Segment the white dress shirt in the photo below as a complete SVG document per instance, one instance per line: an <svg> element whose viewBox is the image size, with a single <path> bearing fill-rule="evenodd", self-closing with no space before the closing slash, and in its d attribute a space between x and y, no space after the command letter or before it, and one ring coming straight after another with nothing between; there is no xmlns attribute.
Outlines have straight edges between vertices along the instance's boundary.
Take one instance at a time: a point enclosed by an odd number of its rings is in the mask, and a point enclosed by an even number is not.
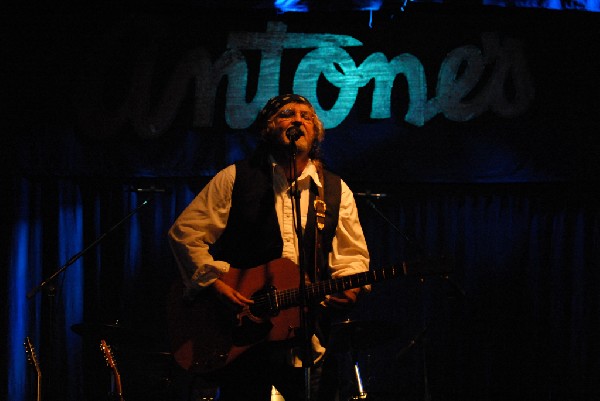
<svg viewBox="0 0 600 401"><path fill-rule="evenodd" d="M230 211L232 191L236 173L235 165L230 165L216 174L179 216L169 231L169 239L176 259L184 277L189 277L190 281L186 285L190 288L207 287L229 270L230 264L224 261L215 260L209 252L209 244L216 242L226 227ZM333 278L365 271L369 269L369 255L353 195L346 183L342 179L341 186L341 197L338 223L328 259L331 274ZM292 208L289 186L282 167L271 159L273 168L273 187L275 199L275 206L283 242L282 256L298 263L298 243L294 229L296 221ZM304 229L306 223L309 198L309 190L311 178L318 186L322 186L315 166L310 160L297 181L300 189L301 222Z"/></svg>

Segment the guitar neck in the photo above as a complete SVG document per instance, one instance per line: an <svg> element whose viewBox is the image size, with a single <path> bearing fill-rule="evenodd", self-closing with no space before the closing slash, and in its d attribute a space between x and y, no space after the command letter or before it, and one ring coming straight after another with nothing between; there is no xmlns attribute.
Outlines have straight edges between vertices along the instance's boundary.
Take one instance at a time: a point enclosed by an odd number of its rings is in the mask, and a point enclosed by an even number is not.
<svg viewBox="0 0 600 401"><path fill-rule="evenodd" d="M41 372L38 370L37 378L36 383L36 399L37 401L41 401L42 399L42 379Z"/></svg>
<svg viewBox="0 0 600 401"><path fill-rule="evenodd" d="M115 400L120 401L124 401L122 390L121 378L119 373L113 370L113 374L115 382L115 397L114 395Z"/></svg>
<svg viewBox="0 0 600 401"><path fill-rule="evenodd" d="M372 270L359 273L352 275L344 276L334 279L320 281L316 283L306 285L306 298L307 303L312 301L321 299L327 295L336 293L393 278L406 273L406 267L404 264L401 269L397 266L392 266L377 270ZM300 305L300 288L295 288L281 291L278 291L277 296L278 302L280 309L286 309Z"/></svg>

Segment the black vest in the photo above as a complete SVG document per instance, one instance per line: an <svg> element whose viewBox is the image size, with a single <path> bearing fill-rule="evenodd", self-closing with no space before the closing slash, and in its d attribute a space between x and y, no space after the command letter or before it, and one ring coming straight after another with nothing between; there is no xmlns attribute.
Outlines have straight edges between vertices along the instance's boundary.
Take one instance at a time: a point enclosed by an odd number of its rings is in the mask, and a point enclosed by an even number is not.
<svg viewBox="0 0 600 401"><path fill-rule="evenodd" d="M216 260L223 260L240 269L251 268L281 257L283 243L275 209L272 178L272 167L265 156L259 154L236 163L236 176L233 188L231 209L226 228L219 240L210 249ZM330 252L338 220L341 195L341 181L339 176L324 170L323 175L324 196L327 207L321 245L323 258ZM304 246L306 253L307 271L311 271L314 252L315 234L315 213L312 200L318 195L316 184L312 183L306 227L304 233ZM326 266L326 258L321 266Z"/></svg>

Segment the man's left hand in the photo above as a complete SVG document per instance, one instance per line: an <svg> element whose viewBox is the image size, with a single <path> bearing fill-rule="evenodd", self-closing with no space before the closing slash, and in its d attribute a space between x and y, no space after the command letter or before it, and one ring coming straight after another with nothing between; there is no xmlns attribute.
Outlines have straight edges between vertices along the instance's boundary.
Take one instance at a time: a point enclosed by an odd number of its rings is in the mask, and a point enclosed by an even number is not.
<svg viewBox="0 0 600 401"><path fill-rule="evenodd" d="M360 292L360 288L356 288L347 290L342 293L337 293L333 295L329 295L325 297L324 304L325 306L330 307L342 309L350 308L356 303L358 296Z"/></svg>

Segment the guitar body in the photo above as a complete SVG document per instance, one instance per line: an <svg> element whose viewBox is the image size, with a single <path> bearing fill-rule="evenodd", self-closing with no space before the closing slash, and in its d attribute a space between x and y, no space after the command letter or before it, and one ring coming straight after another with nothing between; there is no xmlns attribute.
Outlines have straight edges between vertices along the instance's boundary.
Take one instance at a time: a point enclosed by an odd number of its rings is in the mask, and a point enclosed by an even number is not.
<svg viewBox="0 0 600 401"><path fill-rule="evenodd" d="M299 287L299 271L297 265L290 260L282 258L254 268L241 270L233 268L220 279L247 297L255 299L255 305L240 311L233 310L216 298L212 291L201 291L194 300L185 300L183 296L184 285L179 279L172 288L168 302L169 332L173 354L176 361L182 368L199 373L209 372L223 367L235 359L251 346L263 341L277 341L292 338L300 324L300 312L298 306L280 310L276 307L268 296L261 296L262 291L266 289L269 293L275 289Z"/></svg>
<svg viewBox="0 0 600 401"><path fill-rule="evenodd" d="M202 290L194 300L184 300L184 285L179 279L171 290L168 303L168 316L171 347L175 360L182 368L199 373L206 373L223 367L234 360L246 350L254 345L264 341L279 341L293 338L300 325L300 304L314 304L320 302L324 296L403 275L446 274L448 269L426 271L422 268L415 269L404 263L400 266L392 266L378 270L372 270L312 283L306 282L305 294L307 302L298 302L301 298L299 287L300 282L298 266L290 260L281 258L260 266L243 270L233 268L220 279L245 296L252 299L254 303L235 312L216 298L211 290Z"/></svg>

